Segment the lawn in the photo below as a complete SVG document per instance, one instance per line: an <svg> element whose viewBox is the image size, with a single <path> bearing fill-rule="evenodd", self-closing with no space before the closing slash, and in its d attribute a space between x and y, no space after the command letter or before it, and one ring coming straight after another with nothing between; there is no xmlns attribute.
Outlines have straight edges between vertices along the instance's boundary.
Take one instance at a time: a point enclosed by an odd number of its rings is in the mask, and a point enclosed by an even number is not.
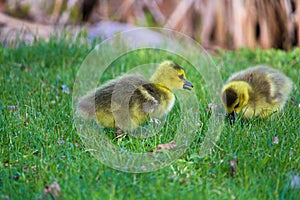
<svg viewBox="0 0 300 200"><path fill-rule="evenodd" d="M199 101L199 120L204 126L199 126L196 121L194 128L196 135L194 139L182 155L169 165L156 171L144 173L128 173L113 169L103 164L93 154L93 149L89 148L80 138L73 116L72 92L77 73L86 56L91 52L95 44L84 44L80 42L71 42L66 39L52 38L49 42L37 41L32 47L22 44L17 48L6 48L0 45L0 195L0 199L118 199L300 199L300 193L300 78L300 48L286 52L279 50L254 50L242 49L235 52L219 51L212 55L213 62L220 67L221 79L226 80L233 72L254 65L264 63L279 69L291 78L295 84L294 88L283 112L272 119L243 121L239 120L232 127L226 122L218 139L208 154L203 155L200 151L203 137L208 129L207 124L211 116L208 107L210 99L206 97L207 90L203 85L203 77L187 68L187 76L195 85L195 93ZM174 131L180 121L180 107L177 103L172 111L167 117L167 121L161 133L145 140L138 140L129 136L113 141L114 135L110 130L105 130L114 145L129 151L147 152L154 148L157 144L167 142L174 137ZM148 62L159 62L165 58L177 60L184 66L189 65L178 57L164 52L152 52L152 50L141 50L122 57L114 63L100 82L105 81L130 69L131 66Z"/></svg>

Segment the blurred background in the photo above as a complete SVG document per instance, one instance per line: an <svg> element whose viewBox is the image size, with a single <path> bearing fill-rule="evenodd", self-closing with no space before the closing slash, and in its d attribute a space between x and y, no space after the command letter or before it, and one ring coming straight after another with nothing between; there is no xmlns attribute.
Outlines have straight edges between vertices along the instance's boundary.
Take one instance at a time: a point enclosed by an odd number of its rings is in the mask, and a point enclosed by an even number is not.
<svg viewBox="0 0 300 200"><path fill-rule="evenodd" d="M89 38L105 38L117 32L127 30L137 26L150 27L163 27L182 32L188 35L198 41L206 48L238 49L242 47L248 47L252 49L257 47L265 49L269 48L290 49L296 46L300 46L300 0L0 0L0 40L6 44L11 44L17 38L25 41L29 43L34 41L35 38L47 38L55 32L59 32L64 29L75 34L82 32L86 33Z"/></svg>

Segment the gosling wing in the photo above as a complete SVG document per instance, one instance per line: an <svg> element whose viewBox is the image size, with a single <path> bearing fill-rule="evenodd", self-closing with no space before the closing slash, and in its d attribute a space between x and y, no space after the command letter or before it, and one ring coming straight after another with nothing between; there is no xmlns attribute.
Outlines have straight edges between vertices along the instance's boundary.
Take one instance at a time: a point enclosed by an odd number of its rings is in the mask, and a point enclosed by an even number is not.
<svg viewBox="0 0 300 200"><path fill-rule="evenodd" d="M114 87L112 89L111 93L112 93L110 101L111 101L111 106L112 112L117 112L122 113L122 115L130 116L129 114L130 110L133 106L133 102L137 102L138 98L136 94L139 89L142 85L149 84L150 82L142 76L141 75L137 75L131 74L133 75L125 75L115 81Z"/></svg>
<svg viewBox="0 0 300 200"><path fill-rule="evenodd" d="M135 90L141 85L149 83L143 76L130 74L131 75L124 75L118 78L108 82L104 84L98 88L94 91L90 92L79 100L77 110L85 116L89 118L95 117L95 112L100 111L108 114L115 111L119 110L120 111L128 109L129 101Z"/></svg>
<svg viewBox="0 0 300 200"><path fill-rule="evenodd" d="M140 89L140 91L142 91L144 101L142 104L142 109L145 113L149 114L154 112L159 107L160 101L161 97L160 99L159 93L157 90L157 89L154 84L144 84Z"/></svg>

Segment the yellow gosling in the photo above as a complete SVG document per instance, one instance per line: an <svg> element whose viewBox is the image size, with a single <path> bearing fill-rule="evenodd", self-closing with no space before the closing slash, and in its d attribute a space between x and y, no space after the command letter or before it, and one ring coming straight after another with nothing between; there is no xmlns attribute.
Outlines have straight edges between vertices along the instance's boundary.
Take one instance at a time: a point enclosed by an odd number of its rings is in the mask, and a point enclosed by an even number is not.
<svg viewBox="0 0 300 200"><path fill-rule="evenodd" d="M224 106L228 114L231 119L231 123L235 121L234 113L242 113L243 118L250 118L258 116L264 118L272 113L282 109L287 101L292 88L292 82L289 78L279 71L270 67L266 66L255 66L239 72L235 73L231 76L223 87L221 94L221 99Z"/></svg>
<svg viewBox="0 0 300 200"><path fill-rule="evenodd" d="M178 89L185 89L190 90L193 86L186 78L183 68L171 61L163 61L158 67L152 76L149 80L140 75L124 75L108 82L96 89L96 92L90 93L83 97L79 100L77 110L84 116L88 118L96 118L99 123L104 127L117 128L117 132L119 133L123 130L131 130L146 122L151 118L159 117L168 113L174 105L175 97L172 91Z"/></svg>

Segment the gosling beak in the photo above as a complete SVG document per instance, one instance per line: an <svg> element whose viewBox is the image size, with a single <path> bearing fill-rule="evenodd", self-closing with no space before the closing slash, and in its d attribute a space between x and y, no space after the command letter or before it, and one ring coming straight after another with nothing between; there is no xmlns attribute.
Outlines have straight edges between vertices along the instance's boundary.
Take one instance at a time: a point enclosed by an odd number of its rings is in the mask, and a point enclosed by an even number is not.
<svg viewBox="0 0 300 200"><path fill-rule="evenodd" d="M235 112L233 111L232 113L228 113L227 116L230 120L230 124L232 125L235 121L236 119L235 115Z"/></svg>
<svg viewBox="0 0 300 200"><path fill-rule="evenodd" d="M185 80L183 87L183 89L191 90L193 88L193 84L187 80Z"/></svg>

